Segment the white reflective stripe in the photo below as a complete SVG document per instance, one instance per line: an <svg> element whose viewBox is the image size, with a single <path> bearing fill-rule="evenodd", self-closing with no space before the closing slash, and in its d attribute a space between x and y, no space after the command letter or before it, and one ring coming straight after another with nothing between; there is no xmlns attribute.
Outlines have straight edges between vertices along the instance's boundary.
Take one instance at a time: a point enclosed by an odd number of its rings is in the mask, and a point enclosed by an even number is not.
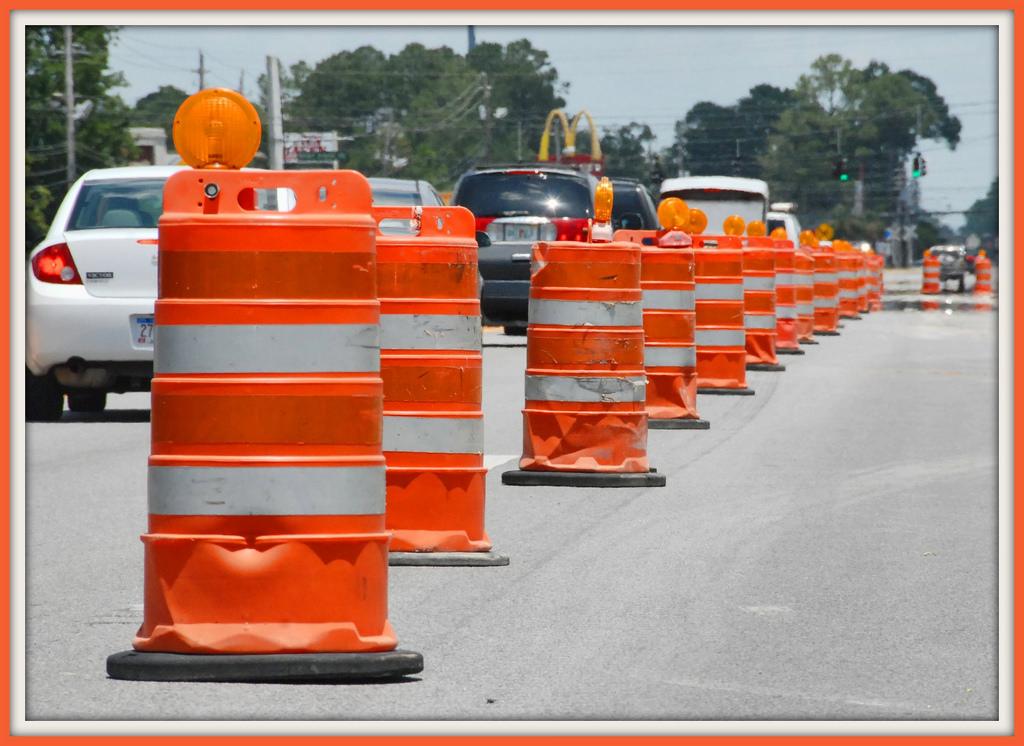
<svg viewBox="0 0 1024 746"><path fill-rule="evenodd" d="M525 378L525 400L597 403L642 402L646 401L646 377L596 377L538 376L527 374Z"/></svg>
<svg viewBox="0 0 1024 746"><path fill-rule="evenodd" d="M642 295L643 309L648 310L695 310L695 293L691 290L645 290Z"/></svg>
<svg viewBox="0 0 1024 746"><path fill-rule="evenodd" d="M833 297L831 298L815 298L814 303L814 308L835 308L838 303L838 297Z"/></svg>
<svg viewBox="0 0 1024 746"><path fill-rule="evenodd" d="M789 286L794 285L796 281L796 277L795 273L787 272L776 272L776 286L782 285L783 286Z"/></svg>
<svg viewBox="0 0 1024 746"><path fill-rule="evenodd" d="M745 330L710 330L697 328L695 335L696 343L698 348L713 347L745 347Z"/></svg>
<svg viewBox="0 0 1024 746"><path fill-rule="evenodd" d="M800 274L796 274L796 285L808 286L814 284L814 276L813 271L812 273Z"/></svg>
<svg viewBox="0 0 1024 746"><path fill-rule="evenodd" d="M569 301L529 298L528 318L529 324L563 326L611 326L638 327L642 326L642 301Z"/></svg>
<svg viewBox="0 0 1024 746"><path fill-rule="evenodd" d="M835 272L823 272L821 273L815 273L815 283L821 284L838 282L838 278Z"/></svg>
<svg viewBox="0 0 1024 746"><path fill-rule="evenodd" d="M483 454L483 417L438 417L395 415L385 413L383 419L382 451L387 452L445 453L468 454Z"/></svg>
<svg viewBox="0 0 1024 746"><path fill-rule="evenodd" d="M773 330L777 327L775 314L765 315L744 315L744 321L745 329L764 329Z"/></svg>
<svg viewBox="0 0 1024 746"><path fill-rule="evenodd" d="M857 274L856 271L847 271L845 270L838 273L840 279L844 279L848 280L857 278Z"/></svg>
<svg viewBox="0 0 1024 746"><path fill-rule="evenodd" d="M696 367L696 343L686 346L645 346L645 367Z"/></svg>
<svg viewBox="0 0 1024 746"><path fill-rule="evenodd" d="M150 466L148 470L148 502L150 515L366 515L385 513L386 488L385 465L352 467L316 467L304 466L282 467L244 467Z"/></svg>
<svg viewBox="0 0 1024 746"><path fill-rule="evenodd" d="M375 372L380 370L380 327L376 325L354 324L224 325L161 325L156 326L154 353L154 372L159 373L272 373Z"/></svg>
<svg viewBox="0 0 1024 746"><path fill-rule="evenodd" d="M775 288L775 280L774 276L745 276L743 279L743 286L744 290L761 291L773 291Z"/></svg>
<svg viewBox="0 0 1024 746"><path fill-rule="evenodd" d="M704 283L698 282L695 291L697 300L743 300L743 286L741 282L729 283Z"/></svg>
<svg viewBox="0 0 1024 746"><path fill-rule="evenodd" d="M814 307L813 304L797 304L797 312L798 316L804 316L804 317L813 315L813 311Z"/></svg>
<svg viewBox="0 0 1024 746"><path fill-rule="evenodd" d="M796 306L788 306L790 305L780 306L776 305L776 319L793 319L797 317L797 310Z"/></svg>
<svg viewBox="0 0 1024 746"><path fill-rule="evenodd" d="M433 314L392 314L382 313L380 317L381 337L381 348L389 350L407 349L412 350L477 350L482 348L482 325L480 316Z"/></svg>
<svg viewBox="0 0 1024 746"><path fill-rule="evenodd" d="M857 299L857 291L848 289L840 289L839 293L839 297L843 299Z"/></svg>

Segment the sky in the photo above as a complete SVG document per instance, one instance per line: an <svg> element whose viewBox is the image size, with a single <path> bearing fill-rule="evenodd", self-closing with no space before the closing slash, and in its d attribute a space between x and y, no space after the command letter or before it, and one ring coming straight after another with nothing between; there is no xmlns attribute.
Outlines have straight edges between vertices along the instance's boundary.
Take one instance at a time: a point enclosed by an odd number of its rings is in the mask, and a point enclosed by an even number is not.
<svg viewBox="0 0 1024 746"><path fill-rule="evenodd" d="M672 144L674 124L701 100L731 107L761 83L791 89L819 56L836 53L861 69L874 59L896 70L909 69L932 80L963 128L955 151L940 141L922 140L918 148L927 161L927 174L919 181L921 209L938 212L964 210L985 196L1001 165L1008 170L1012 132L1004 125L1002 162L998 124L1010 122L1013 95L1005 74L1000 90L1000 65L1009 74L1012 43L1012 16L1005 12L875 11L839 12L732 11L723 13L685 11L517 12L460 11L324 12L229 11L215 12L78 12L60 17L59 23L116 23L124 26L111 50L110 68L123 71L129 85L113 90L129 104L167 84L191 93L199 89L200 53L203 59L205 87L229 86L256 100L256 80L267 71L267 56L276 56L284 69L302 60L312 66L336 53L366 45L393 55L412 42L466 54L471 26L477 43L507 44L522 38L547 54L561 81L570 83L565 110L569 117L585 109L600 133L636 121L651 126L659 149ZM938 217L954 229L964 224L962 214ZM526 133L531 151L536 149L542 132Z"/></svg>

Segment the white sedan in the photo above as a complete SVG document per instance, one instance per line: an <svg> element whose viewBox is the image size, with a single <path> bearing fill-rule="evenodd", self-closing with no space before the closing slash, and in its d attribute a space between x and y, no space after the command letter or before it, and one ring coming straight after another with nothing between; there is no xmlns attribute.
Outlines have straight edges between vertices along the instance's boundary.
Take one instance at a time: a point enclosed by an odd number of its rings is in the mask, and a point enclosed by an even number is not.
<svg viewBox="0 0 1024 746"><path fill-rule="evenodd" d="M141 166L91 170L72 185L58 210L44 240L30 252L26 284L26 420L51 421L60 419L66 394L69 409L76 411L102 411L108 394L149 390L153 371L153 321L157 284L158 221L162 210L163 187L168 177L187 166Z"/></svg>

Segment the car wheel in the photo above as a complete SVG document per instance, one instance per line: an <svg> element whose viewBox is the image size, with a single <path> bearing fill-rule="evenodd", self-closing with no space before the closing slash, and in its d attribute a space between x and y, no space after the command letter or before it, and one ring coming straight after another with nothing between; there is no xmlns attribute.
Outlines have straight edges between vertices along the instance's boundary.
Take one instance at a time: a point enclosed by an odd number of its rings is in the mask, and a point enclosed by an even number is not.
<svg viewBox="0 0 1024 746"><path fill-rule="evenodd" d="M106 406L106 400L107 394L103 391L98 391L94 392L74 393L68 393L67 398L68 406L69 410L76 412L102 412Z"/></svg>
<svg viewBox="0 0 1024 746"><path fill-rule="evenodd" d="M33 422L51 422L60 420L62 415L64 403L64 397L52 375L36 376L26 369L26 421Z"/></svg>

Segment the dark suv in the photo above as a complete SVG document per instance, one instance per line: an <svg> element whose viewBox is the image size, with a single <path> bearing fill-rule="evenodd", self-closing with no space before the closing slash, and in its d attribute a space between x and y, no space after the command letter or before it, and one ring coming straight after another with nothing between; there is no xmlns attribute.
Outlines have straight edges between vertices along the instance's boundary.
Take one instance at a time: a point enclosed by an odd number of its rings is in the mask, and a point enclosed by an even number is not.
<svg viewBox="0 0 1024 746"><path fill-rule="evenodd" d="M487 238L481 240L478 258L481 277L481 311L485 325L503 325L507 334L524 334L527 326L532 252L532 245L539 241L586 241L598 181L591 173L571 167L540 164L482 167L466 172L455 185L450 203L468 208L475 215L477 231L486 234Z"/></svg>
<svg viewBox="0 0 1024 746"><path fill-rule="evenodd" d="M657 230L661 227L657 215L657 209L649 192L639 180L622 177L609 177L613 188L612 225L614 230Z"/></svg>

